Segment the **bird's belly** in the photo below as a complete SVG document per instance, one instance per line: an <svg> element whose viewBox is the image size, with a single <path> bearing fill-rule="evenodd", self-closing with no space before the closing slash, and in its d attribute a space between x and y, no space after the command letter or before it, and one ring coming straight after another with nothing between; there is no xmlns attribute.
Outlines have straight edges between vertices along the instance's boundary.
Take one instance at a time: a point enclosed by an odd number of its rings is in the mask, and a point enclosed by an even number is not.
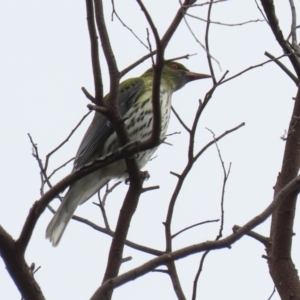
<svg viewBox="0 0 300 300"><path fill-rule="evenodd" d="M151 136L152 132L153 122L152 103L151 98L150 100L141 113L131 117L126 124L129 135L132 141L145 141ZM165 137L169 122L170 117L171 105L171 95L165 92L161 95L160 99L161 107L161 128L160 137L162 141ZM143 168L150 159L157 149L157 147L138 153L136 159L138 163L140 168Z"/></svg>
<svg viewBox="0 0 300 300"><path fill-rule="evenodd" d="M151 136L153 123L152 103L150 98L150 101L147 101L147 105L142 106L142 108L137 110L135 114L131 114L127 116L124 116L125 122L124 122L131 140L132 141L138 141L142 142L147 140ZM162 141L165 137L169 122L170 117L171 105L171 94L167 93L162 93L160 100L161 104L161 130L160 137ZM157 147L151 149L137 153L135 157L137 161L140 168L143 168L150 159L157 149ZM108 139L105 144L104 148L108 150L106 153L114 151L118 149L118 145L117 140L116 133L113 133ZM126 165L124 161L120 161L113 164L116 169L116 177L122 177L126 175ZM120 175L120 169L123 169L124 171L122 175Z"/></svg>

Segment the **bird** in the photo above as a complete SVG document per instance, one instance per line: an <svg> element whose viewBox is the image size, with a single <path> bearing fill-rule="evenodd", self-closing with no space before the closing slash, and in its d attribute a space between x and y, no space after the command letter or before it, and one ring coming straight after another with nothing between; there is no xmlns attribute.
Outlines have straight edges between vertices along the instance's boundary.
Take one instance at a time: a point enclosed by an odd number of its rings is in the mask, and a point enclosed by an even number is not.
<svg viewBox="0 0 300 300"><path fill-rule="evenodd" d="M145 141L151 136L153 115L152 110L152 89L154 73L154 68L152 67L139 77L128 79L123 82L119 85L119 95L117 100L119 111L129 135L131 141ZM84 203L112 179L121 178L126 178L126 167L125 160L120 160L92 173L85 176L74 183L70 186L60 205L49 224L46 230L46 238L49 239L53 246L57 246L70 220L79 204ZM74 162L73 172L85 165L105 155L118 149L118 139L110 121L102 113L96 112L94 117L78 149ZM166 61L163 65L160 88L161 122L161 128L160 137L162 141L165 137L169 122L171 110L171 100L173 92L177 91L189 82L196 80L212 77L210 75L195 73L190 71L182 64L175 61ZM137 154L136 160L140 168L143 168L153 155L157 147ZM109 94L104 97L104 102L109 99Z"/></svg>

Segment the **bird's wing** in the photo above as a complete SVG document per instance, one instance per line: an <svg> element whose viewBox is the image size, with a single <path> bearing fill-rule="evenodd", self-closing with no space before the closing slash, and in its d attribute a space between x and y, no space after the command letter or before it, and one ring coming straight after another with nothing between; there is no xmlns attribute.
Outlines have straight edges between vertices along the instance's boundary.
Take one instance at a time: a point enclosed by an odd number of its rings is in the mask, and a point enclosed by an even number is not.
<svg viewBox="0 0 300 300"><path fill-rule="evenodd" d="M107 139L114 131L114 130L108 119L103 115L95 111L95 116L82 141L77 152L75 159L74 165L74 169L80 168L87 163L97 158L97 153L101 153L101 147L103 147L104 143ZM142 89L144 82L142 78L133 80L131 79L127 80L120 84L119 89L118 105L120 114L122 117L127 112L137 98L139 94ZM106 99L110 98L108 94L105 98ZM130 80L133 84L127 84Z"/></svg>

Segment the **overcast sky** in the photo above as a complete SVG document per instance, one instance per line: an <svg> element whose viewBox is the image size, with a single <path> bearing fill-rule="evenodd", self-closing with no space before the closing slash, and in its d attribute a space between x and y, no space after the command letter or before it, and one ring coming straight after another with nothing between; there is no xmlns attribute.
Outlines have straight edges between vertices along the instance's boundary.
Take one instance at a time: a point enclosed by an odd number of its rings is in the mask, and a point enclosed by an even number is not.
<svg viewBox="0 0 300 300"><path fill-rule="evenodd" d="M82 85L93 94L93 84L88 33L86 23L85 1L0 1L0 136L2 143L0 160L1 172L0 223L14 238L18 237L30 208L40 196L40 178L38 165L34 158L27 133L31 134L42 158L64 140L87 110L88 102L81 90ZM257 68L218 88L200 120L196 138L196 147L200 148L213 138L207 127L218 135L244 121L247 125L218 143L227 169L232 162L231 173L226 187L224 236L230 234L234 224L242 225L262 211L271 201L276 178L281 166L284 143L280 138L288 127L296 86L275 64L268 64L263 67ZM47 210L39 220L26 253L27 262L41 266L35 277L47 299L88 299L98 287L103 277L111 238L75 221L71 221L58 247L54 249L45 237L45 230L52 214ZM230 249L211 252L206 259L198 288L198 299L268 299L274 289L266 261L260 256L265 254L263 245L245 236ZM142 195L130 228L129 240L160 250L165 249L164 226L169 200L176 182L170 171L181 172L187 160L187 135L173 114L168 133L181 132L168 138L169 145L162 145L157 152L157 157L146 166L151 176L144 186L160 185L160 189ZM241 26L228 26L212 25L209 36L211 53L219 63L213 62L218 80L227 69L230 76L267 59L265 50L276 56L283 54L266 22L256 22ZM200 158L182 190L176 206L172 228L173 233L198 222L219 218L223 173L216 149L213 147ZM153 299L176 299L168 276L162 273L151 273L117 289L114 294L114 299L148 300ZM111 23L111 1L105 1L106 21L119 68L123 69L149 51L115 18ZM209 74L206 54L182 22L166 52L166 58L197 53L189 59L183 62L190 70ZM254 1L232 0L213 6L211 19L218 22L233 23L263 19ZM191 125L199 101L212 86L211 79L191 83L173 95L173 105L187 125ZM146 43L148 26L143 14L135 1L115 0L116 8L125 23ZM178 8L178 1L144 0L161 36L166 31ZM211 223L192 229L174 238L174 249L212 239L218 235L219 223ZM186 298L191 299L193 281L201 258L200 254L180 260L177 265ZM49 168L54 169L73 156L90 122L90 117L81 126L67 145L54 156ZM123 184L107 200L107 208L110 224L114 228L127 186ZM20 294L0 261L0 299L20 299ZM288 36L290 25L290 4L275 0L277 12L284 35ZM153 258L126 247L124 256L132 256L132 260L122 265L121 274ZM100 212L90 200L75 212L79 215L103 226ZM204 44L205 24L198 20L188 19L198 39ZM152 65L150 59L127 74L126 78L139 76ZM296 266L300 267L300 240L297 234L294 238L293 256ZM70 165L54 176L52 183L57 182L72 170ZM256 229L260 234L269 235L270 219ZM191 13L205 18L207 6L190 9ZM101 55L105 90L108 91L109 83L105 62ZM295 228L299 228L299 216L295 216ZM56 200L51 204L56 208L60 202ZM280 299L276 293L272 299Z"/></svg>

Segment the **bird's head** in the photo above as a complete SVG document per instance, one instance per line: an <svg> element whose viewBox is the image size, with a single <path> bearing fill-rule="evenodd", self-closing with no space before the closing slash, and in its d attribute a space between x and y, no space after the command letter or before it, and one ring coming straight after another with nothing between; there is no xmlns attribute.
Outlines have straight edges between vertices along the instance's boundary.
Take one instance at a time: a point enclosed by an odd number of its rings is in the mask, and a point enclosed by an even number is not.
<svg viewBox="0 0 300 300"><path fill-rule="evenodd" d="M190 71L183 65L177 62L173 61L170 61L165 63L163 70L162 76L168 79L169 80L174 84L175 90L177 90L181 88L187 83L194 80L209 78L211 77L210 75L195 73Z"/></svg>
<svg viewBox="0 0 300 300"><path fill-rule="evenodd" d="M175 61L167 61L164 66L163 68L162 75L162 79L171 85L174 91L178 90L184 86L187 83L194 80L209 78L211 77L210 75L195 73L188 70L184 65L179 63ZM153 75L153 68L147 70L145 74L154 76Z"/></svg>

